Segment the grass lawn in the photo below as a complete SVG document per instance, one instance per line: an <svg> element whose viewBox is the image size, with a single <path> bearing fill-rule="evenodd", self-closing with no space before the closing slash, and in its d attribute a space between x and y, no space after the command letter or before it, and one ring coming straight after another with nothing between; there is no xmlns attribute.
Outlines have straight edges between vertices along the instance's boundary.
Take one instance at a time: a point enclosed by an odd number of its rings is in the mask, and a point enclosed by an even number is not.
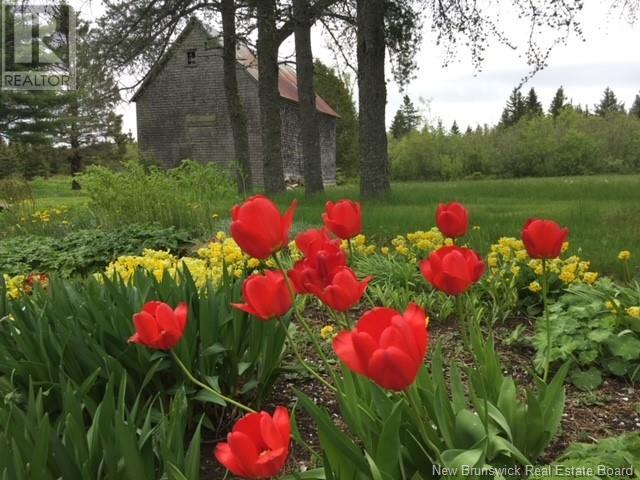
<svg viewBox="0 0 640 480"><path fill-rule="evenodd" d="M38 178L30 183L36 208L41 209L63 206L75 207L85 205L88 201L88 196L85 190L71 190L71 177L67 176L56 176L48 179Z"/></svg>
<svg viewBox="0 0 640 480"><path fill-rule="evenodd" d="M434 225L435 210L439 202L461 201L470 209L470 223L479 226L480 230L471 232L470 243L485 254L489 245L503 235L519 237L525 219L535 216L553 219L570 229L570 251L592 261L594 270L609 273L621 273L617 256L618 250L626 249L632 252L635 265L640 257L640 175L603 176L438 182L394 183L390 197L380 201L365 202L363 206L365 227L365 233L379 239L388 239L399 233L428 229ZM294 196L300 198L296 218L311 223L318 223L326 198L306 199L302 193L289 193L277 199L284 208ZM330 189L325 196L333 200L347 197L357 199L359 195L357 184Z"/></svg>
<svg viewBox="0 0 640 480"><path fill-rule="evenodd" d="M383 200L364 202L365 233L379 241L389 239L397 234L427 229L434 225L434 215L437 203L457 200L464 203L471 212L471 224L480 226L479 230L470 232L469 241L473 247L486 254L489 244L503 236L519 236L522 225L527 218L536 216L553 219L570 229L571 252L591 260L595 270L605 273L621 273L617 256L618 250L629 249L634 256L631 263L635 265L640 257L640 175L613 176L602 176L438 182L393 183L391 196ZM37 208L47 208L64 205L75 207L84 206L89 201L85 190L71 191L69 177L55 177L48 180L38 179L31 183ZM347 185L329 189L324 196L309 199L301 192L289 192L278 197L277 201L284 209L294 197L300 199L295 219L311 225L320 225L320 215L327 199L358 198L358 185Z"/></svg>

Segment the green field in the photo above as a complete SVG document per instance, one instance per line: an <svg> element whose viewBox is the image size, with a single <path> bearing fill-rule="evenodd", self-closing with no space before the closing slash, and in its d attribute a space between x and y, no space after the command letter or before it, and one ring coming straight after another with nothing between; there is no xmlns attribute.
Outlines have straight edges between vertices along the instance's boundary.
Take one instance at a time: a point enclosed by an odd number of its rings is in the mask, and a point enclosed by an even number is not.
<svg viewBox="0 0 640 480"><path fill-rule="evenodd" d="M604 176L439 182L394 183L392 187L392 194L384 200L363 202L365 233L377 240L386 240L398 234L433 227L435 208L439 202L462 201L471 212L471 224L479 226L479 230L470 232L470 243L485 254L489 244L502 236L519 236L522 225L527 218L536 216L553 219L570 229L571 252L591 260L596 270L608 273L619 273L620 267L616 257L619 250L626 249L632 251L635 265L640 257L640 175ZM37 180L31 183L37 209L63 205L77 207L88 202L86 191L71 191L69 177L58 177L51 180ZM279 196L277 201L283 208L295 197L300 200L295 220L313 225L320 223L320 215L327 199L359 198L357 184L330 188L324 196L309 199L301 192L292 192Z"/></svg>
<svg viewBox="0 0 640 480"><path fill-rule="evenodd" d="M393 185L391 196L383 201L364 202L365 233L380 238L389 238L396 234L429 228L434 225L435 210L439 202L461 201L469 208L471 224L479 226L480 230L471 233L471 244L486 253L489 244L502 236L519 236L525 219L535 216L553 219L570 229L571 252L576 253L581 248L580 256L592 260L595 270L616 274L621 270L617 257L618 251L624 249L632 251L636 262L640 256L640 175L623 176L604 176L439 182L397 183ZM300 193L297 218L309 222L318 222L326 198L306 199ZM354 185L328 190L326 197L333 200L346 197L358 198L358 188ZM284 207L295 194L287 194L278 200Z"/></svg>

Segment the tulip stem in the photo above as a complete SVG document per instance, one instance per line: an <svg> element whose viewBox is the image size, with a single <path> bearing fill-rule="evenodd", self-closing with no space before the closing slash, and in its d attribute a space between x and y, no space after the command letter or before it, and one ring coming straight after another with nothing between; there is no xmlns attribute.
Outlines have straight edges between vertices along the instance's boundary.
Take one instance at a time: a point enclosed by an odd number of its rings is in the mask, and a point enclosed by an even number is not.
<svg viewBox="0 0 640 480"><path fill-rule="evenodd" d="M350 264L352 260L353 262L354 256L354 252L352 243L352 239L349 239L347 240L350 257Z"/></svg>
<svg viewBox="0 0 640 480"><path fill-rule="evenodd" d="M312 341L325 366L332 377L336 386L338 382L333 369L323 352L315 337L295 304L295 294L287 273L276 253L272 256L278 267L283 273L292 301L294 313L296 317L302 325L305 331ZM333 392L337 392L336 388L320 376L301 356L296 344L295 344L281 318L277 317L284 331L288 341L292 348L296 357L306 370Z"/></svg>
<svg viewBox="0 0 640 480"><path fill-rule="evenodd" d="M213 394L225 402L235 406L240 409L250 413L254 413L256 411L230 398L215 390L209 386L205 384L193 376L193 375L180 359L175 352L171 349L171 354L175 361L180 367L185 374L191 382L200 387Z"/></svg>
<svg viewBox="0 0 640 480"><path fill-rule="evenodd" d="M552 342L550 321L549 317L547 296L548 294L548 276L546 260L545 258L542 259L543 279L543 304L546 332L547 346L545 354L545 358L543 380L546 384L550 366Z"/></svg>

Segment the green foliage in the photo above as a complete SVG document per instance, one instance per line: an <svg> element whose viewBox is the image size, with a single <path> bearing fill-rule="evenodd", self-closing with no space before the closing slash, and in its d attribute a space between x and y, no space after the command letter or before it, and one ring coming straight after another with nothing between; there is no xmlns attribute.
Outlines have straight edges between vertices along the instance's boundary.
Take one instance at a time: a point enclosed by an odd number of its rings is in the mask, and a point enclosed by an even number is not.
<svg viewBox="0 0 640 480"><path fill-rule="evenodd" d="M602 117L586 116L567 106L561 109L556 117L525 115L508 128L495 128L489 131L477 130L464 136L448 135L436 129L426 129L389 144L393 179L401 180L447 180L476 175L505 177L558 176L604 173L626 173L640 171L640 118L615 113Z"/></svg>
<svg viewBox="0 0 640 480"><path fill-rule="evenodd" d="M187 448L185 446L189 412L184 389L178 389L166 412L157 398L145 399L139 394L131 404L126 403L127 378L125 374L118 386L112 378L108 381L98 403L88 396L87 392L95 387L96 375L92 375L80 385L67 381L61 385L63 401L60 411L54 412L46 408L47 391L30 384L24 398L6 397L0 408L0 474L3 478L21 479L26 478L79 480L89 478L99 478L107 480L157 478L158 471L167 478L174 478L170 472L177 471L188 480L199 479L200 443L200 424L195 430Z"/></svg>
<svg viewBox="0 0 640 480"><path fill-rule="evenodd" d="M631 287L621 287L606 279L602 279L593 286L573 286L550 307L550 321L552 333L551 361L575 360L576 368L571 374L572 383L583 389L594 389L600 385L603 373L626 377L637 381L640 377L640 320L627 314L625 307L640 305L640 285L636 284ZM541 367L547 347L545 322L541 318L536 321L536 332L533 338L533 344L537 350L534 362L537 367ZM605 305L609 301L609 308Z"/></svg>
<svg viewBox="0 0 640 480"><path fill-rule="evenodd" d="M61 238L26 235L0 240L0 272L10 275L19 275L35 272L54 273L60 276L69 276L77 274L87 274L101 269L121 255L140 255L143 249L166 250L178 252L186 247L191 242L188 233L172 227L165 228L155 225L137 225L133 224L109 230L80 230L74 231Z"/></svg>
<svg viewBox="0 0 640 480"><path fill-rule="evenodd" d="M534 475L530 480L558 480L562 479L573 480L620 480L632 478L640 478L640 432L603 439L594 444L576 443L569 446L559 459L548 467L549 473L540 476Z"/></svg>
<svg viewBox="0 0 640 480"><path fill-rule="evenodd" d="M125 370L129 387L127 397L131 403L140 392L144 401L155 396L168 397L183 381L184 375L166 353L127 343L134 330L131 317L149 300L162 300L174 306L185 300L189 308L189 322L183 338L174 351L198 378L205 379L212 387L233 396L239 395L252 399L259 405L268 393L278 374L284 351L285 334L277 322L258 322L229 304L241 300L241 283L228 280L217 290L210 284L199 290L186 270L179 282L166 275L159 281L141 272L136 273L130 285L103 277L77 281L51 279L47 292L38 287L30 294L0 305L0 378L10 379L13 392L23 396L32 382L47 392L47 411L56 411L64 402L62 387L67 380L79 386L90 376L96 376L94 387L87 394L97 402L110 378L120 381ZM209 401L221 402L186 384L188 394ZM4 285L0 285L0 299L5 297Z"/></svg>
<svg viewBox="0 0 640 480"><path fill-rule="evenodd" d="M91 166L81 178L81 184L88 190L91 200L88 206L101 225L111 227L133 223L147 223L150 219L166 227L173 226L186 229L195 234L210 234L216 223L217 214L226 212L237 199L237 194L234 181L229 172L214 164L202 165L193 161L186 161L176 168L164 170L154 167L145 168L139 163L132 161L124 165L124 170L116 172L100 166Z"/></svg>

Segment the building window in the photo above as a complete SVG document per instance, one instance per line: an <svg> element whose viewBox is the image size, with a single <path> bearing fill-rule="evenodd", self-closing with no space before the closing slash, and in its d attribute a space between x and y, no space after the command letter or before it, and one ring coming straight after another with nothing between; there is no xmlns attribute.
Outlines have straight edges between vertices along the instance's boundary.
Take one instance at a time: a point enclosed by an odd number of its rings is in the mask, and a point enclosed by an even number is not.
<svg viewBox="0 0 640 480"><path fill-rule="evenodd" d="M192 50L187 51L187 64L190 65L195 65L196 63L196 50L194 49Z"/></svg>

